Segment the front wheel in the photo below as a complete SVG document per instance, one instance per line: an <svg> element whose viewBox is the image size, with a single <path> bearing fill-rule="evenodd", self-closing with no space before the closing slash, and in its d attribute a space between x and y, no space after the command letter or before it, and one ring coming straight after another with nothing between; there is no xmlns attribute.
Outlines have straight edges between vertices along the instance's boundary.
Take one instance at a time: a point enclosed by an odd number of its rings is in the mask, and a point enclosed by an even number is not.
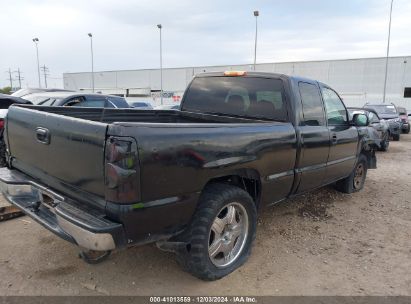
<svg viewBox="0 0 411 304"><path fill-rule="evenodd" d="M399 141L400 139L400 134L394 134L393 137L394 142L395 141Z"/></svg>
<svg viewBox="0 0 411 304"><path fill-rule="evenodd" d="M352 173L348 177L341 180L336 183L336 187L338 191L346 193L350 193L357 192L363 189L365 183L367 172L367 159L364 154L360 154L357 162Z"/></svg>
<svg viewBox="0 0 411 304"><path fill-rule="evenodd" d="M387 135L381 143L381 144L380 150L382 151L386 151L384 152L388 151L389 147L389 135Z"/></svg>
<svg viewBox="0 0 411 304"><path fill-rule="evenodd" d="M211 281L219 279L229 274L241 266L247 259L250 254L253 241L255 237L256 230L257 214L255 204L253 200L247 192L237 187L224 184L211 184L205 188L201 196L197 210L193 218L191 225L185 233L187 246L183 252L178 252L178 259L186 271L203 280Z"/></svg>

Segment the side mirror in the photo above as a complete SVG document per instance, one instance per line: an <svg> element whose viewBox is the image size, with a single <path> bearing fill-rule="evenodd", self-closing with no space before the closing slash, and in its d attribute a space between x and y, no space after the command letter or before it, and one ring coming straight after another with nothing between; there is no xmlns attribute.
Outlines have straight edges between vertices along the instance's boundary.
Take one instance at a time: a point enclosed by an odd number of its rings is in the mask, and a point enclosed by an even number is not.
<svg viewBox="0 0 411 304"><path fill-rule="evenodd" d="M367 126L369 124L368 117L364 114L354 114L353 117L352 121L353 125L358 126L356 127L360 127Z"/></svg>

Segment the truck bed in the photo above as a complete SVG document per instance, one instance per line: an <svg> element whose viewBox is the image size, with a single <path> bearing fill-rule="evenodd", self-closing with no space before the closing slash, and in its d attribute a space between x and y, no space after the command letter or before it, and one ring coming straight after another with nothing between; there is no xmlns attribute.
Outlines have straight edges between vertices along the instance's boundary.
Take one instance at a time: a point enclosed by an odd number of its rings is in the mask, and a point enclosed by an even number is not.
<svg viewBox="0 0 411 304"><path fill-rule="evenodd" d="M228 116L221 116L209 114L170 110L149 110L129 109L87 108L65 107L57 107L35 106L29 105L31 106L22 106L25 108L72 117L106 123L121 122L133 122L156 123L243 123L264 122L261 120Z"/></svg>

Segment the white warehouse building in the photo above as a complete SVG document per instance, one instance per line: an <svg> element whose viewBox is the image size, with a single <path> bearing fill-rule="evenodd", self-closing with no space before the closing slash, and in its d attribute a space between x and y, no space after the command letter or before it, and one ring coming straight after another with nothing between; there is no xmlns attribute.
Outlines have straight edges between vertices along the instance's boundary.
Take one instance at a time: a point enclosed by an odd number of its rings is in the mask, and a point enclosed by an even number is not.
<svg viewBox="0 0 411 304"><path fill-rule="evenodd" d="M255 65L257 71L278 73L301 76L318 80L331 86L340 94L347 106L362 106L367 102L381 102L383 94L386 58L372 58L299 62L263 63ZM160 69L142 69L137 70L102 71L94 73L95 85L95 90L103 93L120 95L130 98L149 99L155 104L159 104L160 86ZM249 71L253 69L253 65L228 65L226 66L213 66L170 68L163 69L163 100L167 103L178 103L187 85L196 73L233 70L242 70ZM411 111L411 55L401 57L389 57L388 66L386 100ZM91 91L91 72L83 72L79 73L63 73L64 89Z"/></svg>

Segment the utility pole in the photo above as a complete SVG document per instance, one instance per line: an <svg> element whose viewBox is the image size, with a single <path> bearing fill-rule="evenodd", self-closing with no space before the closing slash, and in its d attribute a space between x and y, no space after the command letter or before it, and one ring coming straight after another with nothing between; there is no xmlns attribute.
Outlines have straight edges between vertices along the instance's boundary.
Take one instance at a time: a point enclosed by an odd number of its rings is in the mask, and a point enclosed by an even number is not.
<svg viewBox="0 0 411 304"><path fill-rule="evenodd" d="M34 42L36 49L37 61L38 77L38 83L40 89L41 87L40 72L39 55L38 47L39 39L37 38L33 38L32 41Z"/></svg>
<svg viewBox="0 0 411 304"><path fill-rule="evenodd" d="M91 57L91 71L92 89L93 94L95 91L94 74L94 62L93 45L93 37L92 33L88 33L88 35L90 38Z"/></svg>
<svg viewBox="0 0 411 304"><path fill-rule="evenodd" d="M160 36L160 95L161 105L163 105L163 75L162 58L162 26L163 25L159 24L157 26L159 30Z"/></svg>
<svg viewBox="0 0 411 304"><path fill-rule="evenodd" d="M8 71L5 72L9 74L9 78L11 90L13 89L12 74L10 67Z"/></svg>
<svg viewBox="0 0 411 304"><path fill-rule="evenodd" d="M17 71L14 71L14 73L17 73L17 79L19 83L19 87L21 90L22 86L21 81L25 79L21 76L21 72L19 68L18 67Z"/></svg>
<svg viewBox="0 0 411 304"><path fill-rule="evenodd" d="M48 75L49 70L44 64L41 68L42 72L43 72L45 84L45 88L47 88L47 77L49 74Z"/></svg>
<svg viewBox="0 0 411 304"><path fill-rule="evenodd" d="M392 14L393 4L393 0L391 0L390 14L389 21L388 38L386 55L385 74L384 84L383 99L383 103L385 103L386 99L386 92L387 82L388 64L389 54L390 46L390 42L391 26Z"/></svg>
<svg viewBox="0 0 411 304"><path fill-rule="evenodd" d="M254 72L256 69L256 61L257 45L257 33L258 27L257 27L258 25L257 20L259 15L259 11L255 10L257 11L254 11L255 21L255 40L254 57Z"/></svg>

